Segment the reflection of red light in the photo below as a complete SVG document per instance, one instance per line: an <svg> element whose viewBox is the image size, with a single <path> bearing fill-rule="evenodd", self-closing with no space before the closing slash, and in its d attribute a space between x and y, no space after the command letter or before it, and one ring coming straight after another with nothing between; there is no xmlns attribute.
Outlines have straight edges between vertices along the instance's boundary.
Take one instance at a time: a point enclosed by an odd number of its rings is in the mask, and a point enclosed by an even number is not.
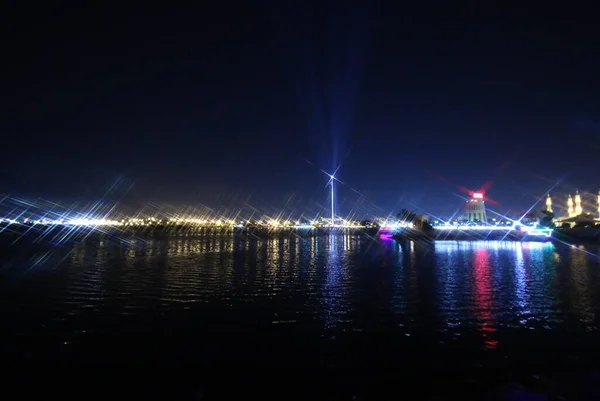
<svg viewBox="0 0 600 401"><path fill-rule="evenodd" d="M473 262L475 304L478 316L480 327L484 341L485 347L492 349L496 347L499 342L492 338L493 334L496 330L494 326L493 313L494 306L493 303L493 290L491 266L487 249L479 249L475 251Z"/></svg>
<svg viewBox="0 0 600 401"><path fill-rule="evenodd" d="M473 193L472 197L474 198L472 199L483 199L483 194L481 193Z"/></svg>

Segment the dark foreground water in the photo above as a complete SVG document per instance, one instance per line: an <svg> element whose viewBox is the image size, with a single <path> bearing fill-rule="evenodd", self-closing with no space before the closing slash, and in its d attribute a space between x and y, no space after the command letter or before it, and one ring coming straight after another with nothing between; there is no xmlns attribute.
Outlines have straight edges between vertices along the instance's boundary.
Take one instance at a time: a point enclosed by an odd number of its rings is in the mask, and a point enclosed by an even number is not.
<svg viewBox="0 0 600 401"><path fill-rule="evenodd" d="M456 392L490 391L517 380L530 389L543 380L572 392L574 387L590 392L600 364L598 320L600 301L600 268L598 247L560 246L547 243L489 242L437 242L431 245L354 235L339 235L310 238L249 239L238 235L207 234L197 237L89 239L83 243L57 248L20 244L2 248L0 315L2 319L1 349L3 363L13 369L45 369L47 377L69 369L84 377L99 389L117 383L107 379L101 386L95 381L99 374L114 374L120 384L149 392L168 389L174 399L204 390L206 399L225 399L228 392L267 393L285 383L282 399L305 392L314 400L315 391L332 399L350 399L357 395L366 399L405 399L447 396ZM62 382L54 381L50 391L63 391ZM77 393L78 387L69 382L66 387ZM338 368L335 373L315 369ZM278 368L261 374L261 368Z"/></svg>

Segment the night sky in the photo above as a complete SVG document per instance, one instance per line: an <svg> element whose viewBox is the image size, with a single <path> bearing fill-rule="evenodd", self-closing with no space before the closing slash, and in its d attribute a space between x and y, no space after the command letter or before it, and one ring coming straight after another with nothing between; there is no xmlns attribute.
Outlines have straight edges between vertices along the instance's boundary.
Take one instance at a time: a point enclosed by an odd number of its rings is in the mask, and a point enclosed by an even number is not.
<svg viewBox="0 0 600 401"><path fill-rule="evenodd" d="M254 208L269 213L282 209L298 213L319 212L327 203L326 177L321 171L339 168L339 213L385 214L406 208L445 216L463 205L464 188L476 190L484 184L496 210L528 208L558 182L553 191L558 197L575 190L597 192L600 166L600 33L595 10L577 9L452 7L452 2L429 2L422 9L397 1L280 1L201 2L196 7L131 7L127 5L77 8L19 2L21 9L3 11L2 42L2 162L0 191L13 196L69 202L102 198L132 204L206 205L215 209Z"/></svg>

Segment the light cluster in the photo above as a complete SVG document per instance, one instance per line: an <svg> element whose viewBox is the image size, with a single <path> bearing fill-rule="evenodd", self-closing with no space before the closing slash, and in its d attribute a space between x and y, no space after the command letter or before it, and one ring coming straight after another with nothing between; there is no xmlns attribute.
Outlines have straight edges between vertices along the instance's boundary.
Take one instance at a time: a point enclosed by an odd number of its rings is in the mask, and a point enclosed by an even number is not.
<svg viewBox="0 0 600 401"><path fill-rule="evenodd" d="M154 217L144 218L135 218L137 217L115 219L103 218L65 218L49 219L45 218L37 219L14 219L4 218L0 219L0 224L9 225L13 224L17 225L46 226L85 226L89 227L100 226L128 227L177 226L220 227L241 227L252 226L270 228L291 228L302 229L332 227L349 228L365 227L360 222L342 219L337 219L333 224L327 219L315 219L305 222L277 218L245 219L217 218L195 217L189 217L176 217L164 219ZM385 227L395 228L400 227L397 223L390 223Z"/></svg>
<svg viewBox="0 0 600 401"><path fill-rule="evenodd" d="M541 235L550 236L553 230L549 228L536 226L520 225L515 223L511 225L500 226L480 225L471 225L465 226L448 224L435 226L436 229L445 231L452 230L462 230L466 231L470 230L483 231L504 231L508 232L513 231L520 231L526 233L530 235Z"/></svg>

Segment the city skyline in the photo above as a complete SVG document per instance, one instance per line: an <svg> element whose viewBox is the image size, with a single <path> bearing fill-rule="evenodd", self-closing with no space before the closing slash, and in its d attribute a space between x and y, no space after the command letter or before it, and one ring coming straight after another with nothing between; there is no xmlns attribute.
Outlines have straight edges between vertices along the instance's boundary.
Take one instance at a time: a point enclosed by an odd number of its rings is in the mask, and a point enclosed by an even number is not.
<svg viewBox="0 0 600 401"><path fill-rule="evenodd" d="M590 214L600 219L600 191L596 192L575 191L573 198L571 193L548 193L533 203L526 209L509 209L506 213L497 208L498 204L481 192L474 192L462 199L462 203L449 215L427 212L419 208L395 210L378 214L363 214L355 210L341 215L338 209L334 209L334 203L323 204L320 211L313 214L302 213L295 209L281 210L270 213L253 208L225 209L216 210L203 206L190 206L178 207L174 205L149 203L143 207L135 210L118 203L99 201L87 204L82 203L70 205L40 199L34 201L6 196L0 201L0 219L19 221L55 221L102 220L119 221L133 219L153 219L174 221L180 219L211 222L222 221L235 225L244 221L285 221L300 225L314 223L323 219L333 221L332 216L341 221L353 221L383 219L392 221L403 213L410 212L424 215L433 220L446 222L463 219L487 221L507 219L517 219L544 211L551 211L556 218L567 218L582 214ZM473 202L479 204L488 200L492 203L473 209ZM330 178L326 187L332 191Z"/></svg>

